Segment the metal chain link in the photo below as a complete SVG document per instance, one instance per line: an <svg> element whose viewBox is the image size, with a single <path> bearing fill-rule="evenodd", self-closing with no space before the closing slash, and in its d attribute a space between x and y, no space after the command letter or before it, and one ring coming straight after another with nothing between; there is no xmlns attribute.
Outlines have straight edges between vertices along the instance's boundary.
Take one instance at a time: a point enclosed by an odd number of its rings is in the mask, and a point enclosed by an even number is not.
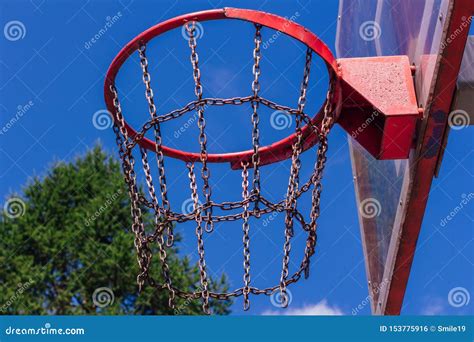
<svg viewBox="0 0 474 342"><path fill-rule="evenodd" d="M113 95L113 102L115 109L114 131L116 134L116 139L122 160L122 166L124 173L126 183L129 189L129 196L131 200L132 230L135 236L134 245L137 252L137 256L140 272L137 278L137 282L140 292L143 287L145 282L149 277L149 270L152 254L147 244L145 237L145 232L142 217L142 213L139 204L138 188L136 184L136 175L134 169L134 159L130 152L125 150L124 144L128 139L128 134L125 128L125 123L117 91L114 85L110 89Z"/></svg>
<svg viewBox="0 0 474 342"><path fill-rule="evenodd" d="M262 25L255 24L255 31L253 56L254 62L252 70L254 78L252 84L253 100L251 101L253 113L251 117L252 125L252 140L253 152L252 156L253 176L253 186L252 193L258 197L260 196L260 173L259 166L260 162L259 147L259 130L258 126L259 122L258 110L259 104L257 100L260 89L259 77L261 72L260 64L261 56L261 50L260 46L262 41L261 31ZM254 210L258 210L259 201L257 200L254 205Z"/></svg>
<svg viewBox="0 0 474 342"><path fill-rule="evenodd" d="M194 170L194 163L188 163L187 166L188 170L188 174L190 181L190 186L192 194L192 198L194 206L195 217L196 223L196 228L195 232L197 237L198 243L199 265L201 285L202 290L201 293L203 304L202 303L203 310L206 314L210 314L209 301L208 280L206 268L205 254L203 238L202 219L200 206L199 201L195 175Z"/></svg>
<svg viewBox="0 0 474 342"><path fill-rule="evenodd" d="M160 124L158 121L153 124L155 141L155 150L159 175L159 182L162 202L164 210L163 218L166 223L166 217L171 209L167 195L167 189L165 172L164 157L162 149L162 140ZM154 103L154 94L151 85L151 76L148 71L148 60L146 56L146 45L141 45L139 49L140 63L143 73L142 80L146 87L145 94L148 103L150 118L155 120L157 116L156 107ZM166 244L169 248L173 245L174 237L172 225L168 224L166 227L167 233L167 239Z"/></svg>
<svg viewBox="0 0 474 342"><path fill-rule="evenodd" d="M168 264L167 255L163 233L164 228L169 226L172 224L168 222L167 223L166 218L161 219L160 211L156 209L160 206L159 205L154 186L146 150L140 147L140 151L142 155L142 162L148 188L150 196L154 205L154 209L155 231L160 233L156 234L157 236L156 241L157 239L158 250L160 261L161 261L162 271L166 286L169 292L169 307L174 308L175 291L172 288L172 281L170 275L170 269Z"/></svg>
<svg viewBox="0 0 474 342"><path fill-rule="evenodd" d="M289 273L289 267L291 244L291 238L294 236L293 221L297 203L297 191L299 187L299 173L301 166L300 155L302 151L302 136L301 119L300 115L296 115L296 140L292 147L292 162L289 182L286 199L286 205L287 209L285 219L285 237L282 266L282 271L280 281L280 289L282 301L282 304L285 308L288 304L288 298L285 283ZM306 103L306 97L309 79L312 55L312 50L307 48L304 72L301 86L300 95L298 101L298 107L299 113L303 113L304 107Z"/></svg>
<svg viewBox="0 0 474 342"><path fill-rule="evenodd" d="M206 204L209 204L211 200L211 190L209 183L210 171L207 164L208 155L207 148L207 137L205 133L206 122L204 116L204 105L198 105L196 109L198 113L198 119L197 123L200 131L199 137L200 149L200 158L202 166L201 170L201 174L203 181L203 192ZM200 102L202 98L203 89L201 84L199 64L199 59L196 50L197 45L195 33L196 33L196 23L193 21L185 24L185 28L187 31L189 38L188 43L191 50L191 55L190 59L193 67L193 76L195 83L195 95ZM205 224L205 228L206 232L213 232L212 207L210 207L204 211L206 217Z"/></svg>
<svg viewBox="0 0 474 342"><path fill-rule="evenodd" d="M312 203L310 217L310 228L308 240L305 250L305 255L302 267L304 268L305 278L309 277L310 257L314 254L317 237L316 231L317 229L317 224L316 222L320 214L320 201L322 189L322 185L321 181L327 158L326 154L328 147L327 137L334 123L334 113L332 107L332 98L334 90L334 82L331 80L326 98L326 102L324 110L324 116L319 134L319 141L317 153L317 158L311 180L313 184L312 199Z"/></svg>
<svg viewBox="0 0 474 342"><path fill-rule="evenodd" d="M250 227L249 222L249 202L247 201L243 206L243 211L242 215L243 223L243 238L244 274L243 278L244 282L243 297L244 295L244 310L247 311L250 307L249 295L250 291L250 251L249 246L250 242L249 231ZM248 173L248 163L242 163L243 170L242 171L242 194L243 200L247 200L250 196L248 188L249 184Z"/></svg>
<svg viewBox="0 0 474 342"><path fill-rule="evenodd" d="M286 112L293 115L299 115L303 121L313 129L313 130L318 128L313 125L311 118L305 113L299 113L298 109L280 105L259 96L256 99L252 96L248 96L244 97L222 98L204 98L200 100L192 101L182 108L178 109L157 117L156 118L145 123L140 130L127 145L127 149L133 149L144 137L147 132L152 129L155 122L159 122L161 123L178 118L187 113L196 110L198 105L207 106L241 105L252 101L256 101L269 108L275 110Z"/></svg>
<svg viewBox="0 0 474 342"><path fill-rule="evenodd" d="M201 299L204 312L210 314L209 299L228 300L234 297L243 296L245 311L250 307L249 295L271 295L278 290L282 293L283 307L288 300L286 287L298 281L303 274L308 275L310 259L315 250L317 226L316 222L320 214L321 180L327 157L327 137L335 121L332 105L335 82L331 81L327 94L321 127L316 127L309 116L304 113L309 79L312 51L307 49L305 66L297 108L282 106L260 96L261 29L261 25L255 25L252 95L243 97L223 98L203 98L198 56L196 49L196 23L190 22L185 25L189 38L196 100L189 103L184 107L162 115L157 115L146 54L146 47L142 46L138 49L145 87L145 96L147 100L151 119L145 123L140 131L132 137L128 136L116 88L112 86L110 90L113 95L115 111L114 116L114 130L124 173L131 200L132 230L135 236L134 242L140 271L137 280L140 290L144 285L146 279L151 286L169 291L171 307L176 296L188 299ZM207 164L208 154L205 127L204 107L208 105L241 105L249 102L252 107L252 142L253 150L251 163L242 164L242 199L238 201L217 203L211 200L211 189L209 185L210 170ZM194 163L187 163L188 174L194 211L188 214L172 212L167 194L164 159L160 123L177 118L194 110L198 112L198 119L201 171L205 203L200 205ZM260 140L258 108L260 104L275 110L282 110L296 117L295 139L292 146L291 165L288 190L285 199L275 203L266 199L260 192ZM243 286L232 291L221 293L210 291L206 266L203 231L212 231L214 222L242 220L243 242ZM285 212L285 237L283 267L279 284L261 289L251 286L250 265L250 217L259 217L273 212ZM191 221L195 221L199 260L200 287L196 290L179 289L175 287L169 277L170 269L168 264L164 236L166 229L170 237L167 242L172 241L172 228L174 223ZM160 204L155 190L146 151L140 147L145 178L151 200L142 195L138 189L134 168L135 162L132 151L151 128L155 136L155 140L161 199ZM317 159L310 179L299 188L299 173L301 166L300 156L304 144L302 130L303 122L318 136ZM288 268L291 245L290 240L294 233L295 221L307 235L303 259L298 269L290 277ZM152 255L149 243L153 242L157 243L164 281L162 284L155 281L149 273ZM312 188L312 199L309 223L304 217L297 209L297 199ZM151 235L146 236L141 207L151 208L155 214L155 229ZM241 212L224 215L213 215L213 208L228 211L241 209ZM249 167L253 167L252 191L249 191Z"/></svg>

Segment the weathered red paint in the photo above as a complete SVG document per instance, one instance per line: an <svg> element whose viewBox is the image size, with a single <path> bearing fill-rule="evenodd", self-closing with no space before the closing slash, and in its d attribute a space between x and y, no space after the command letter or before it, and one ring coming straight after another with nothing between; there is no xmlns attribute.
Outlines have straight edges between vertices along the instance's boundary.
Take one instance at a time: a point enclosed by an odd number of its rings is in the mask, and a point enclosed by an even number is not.
<svg viewBox="0 0 474 342"><path fill-rule="evenodd" d="M429 116L424 127L420 130L417 145L420 157L413 163L413 171L411 177L413 181L411 195L406 206L407 210L402 226L399 247L395 260L395 266L384 314L389 315L396 315L400 314L417 243L433 178L435 174L437 162L442 149L443 136L448 125L448 117L454 93L469 29L465 29L453 40L449 46L442 51L438 75L433 92L433 98L429 110ZM448 37L461 27L462 22L474 14L474 0L456 0L451 11L451 20L445 37Z"/></svg>
<svg viewBox="0 0 474 342"><path fill-rule="evenodd" d="M275 15L253 10L225 8L187 14L163 22L143 32L126 45L114 59L106 75L104 90L106 104L115 121L115 112L110 86L114 84L116 75L127 58L143 44L163 33L179 27L190 21L202 21L224 19L237 19L259 24L282 32L304 43L323 59L328 69L329 78L334 81L335 89L334 105L338 108L337 113L340 125L351 134L367 120L376 110L381 116L375 121L378 125L365 129L355 138L377 158L382 159L407 158L413 138L418 111L408 60L405 56L344 59L336 60L328 47L314 34L301 25ZM268 164L287 159L292 155L292 145L297 137L293 134L288 137L272 144L259 148L260 165ZM208 163L229 162L234 170L240 168L242 161L250 161L254 150L240 152L208 155ZM200 154L182 151L163 146L163 153L168 156L186 161L200 161ZM318 143L318 137L307 124L303 129L303 151ZM155 152L155 142L143 137L138 143L145 148ZM312 124L319 127L323 116L324 104L312 119ZM137 132L126 122L126 129L130 137L136 136ZM377 88L370 88L369 83L374 83L374 68L377 69ZM393 78L401 80L401 88L393 83ZM382 95L376 91L380 88L390 90ZM367 77L371 77L371 82L363 82Z"/></svg>
<svg viewBox="0 0 474 342"><path fill-rule="evenodd" d="M225 8L223 9L205 11L188 14L165 21L143 32L126 45L113 60L106 75L104 87L105 102L110 113L115 113L110 86L114 84L116 75L127 58L138 49L141 44L145 44L151 39L172 29L179 27L190 21L202 21L224 19L239 19L256 23L279 30L299 40L308 46L325 61L332 78L336 78L337 68L337 63L329 48L315 35L302 26L279 16L257 11L239 9ZM260 148L260 157L262 165L286 159L291 155L291 146L295 139L294 134L273 144ZM240 168L240 162L244 160L250 160L253 152L252 150L240 152L208 155L208 162L230 162L233 168ZM181 151L163 145L163 153L168 156L186 161L200 161L200 154ZM310 127L306 126L303 129L303 134L306 139L304 144L305 150L317 143L317 136L310 133ZM139 143L144 148L155 151L155 143L147 138L142 138ZM314 116L312 123L317 126L321 123L322 109ZM138 132L127 123L125 127L130 137L134 137ZM115 114L112 114L115 121Z"/></svg>
<svg viewBox="0 0 474 342"><path fill-rule="evenodd" d="M377 159L403 159L408 158L415 132L416 119L420 118L418 108L410 63L407 56L390 56L386 57L353 58L337 59L341 68L342 108L338 122L345 130Z"/></svg>

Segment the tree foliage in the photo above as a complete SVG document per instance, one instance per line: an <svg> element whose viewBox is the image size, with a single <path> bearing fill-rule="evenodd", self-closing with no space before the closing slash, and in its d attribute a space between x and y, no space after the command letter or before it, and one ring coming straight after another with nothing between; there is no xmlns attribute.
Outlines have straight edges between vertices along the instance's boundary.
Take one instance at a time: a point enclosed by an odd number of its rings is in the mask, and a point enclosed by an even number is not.
<svg viewBox="0 0 474 342"><path fill-rule="evenodd" d="M21 200L24 204L24 213L18 217L11 217L4 212L0 217L0 314L55 314L60 315L79 314L202 314L200 301L177 300L177 311L168 308L168 293L164 290L157 290L148 286L139 294L136 282L138 268L132 235L130 231L131 221L128 194L118 162L96 147L85 156L70 163L57 163L44 178L34 178L25 188ZM168 250L171 274L174 283L181 288L195 289L199 284L199 270L187 257L179 257L177 247ZM211 302L211 309L218 314L228 314L230 302ZM213 290L224 291L228 288L224 274L221 279L210 281ZM161 270L155 250L151 275L161 280Z"/></svg>

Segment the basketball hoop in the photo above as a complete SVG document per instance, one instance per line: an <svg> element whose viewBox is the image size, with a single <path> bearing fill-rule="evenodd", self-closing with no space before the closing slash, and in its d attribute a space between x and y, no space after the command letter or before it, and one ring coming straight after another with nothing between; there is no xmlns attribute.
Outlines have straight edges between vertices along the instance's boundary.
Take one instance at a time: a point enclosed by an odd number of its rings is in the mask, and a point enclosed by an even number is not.
<svg viewBox="0 0 474 342"><path fill-rule="evenodd" d="M191 299L201 298L204 312L209 313L209 298L224 300L243 295L245 311L250 307L249 295L270 294L280 291L284 308L287 304L287 286L299 280L302 274L308 277L311 257L315 252L317 226L316 222L320 214L321 181L326 160L327 137L339 113L340 88L337 62L328 48L320 39L302 26L277 16L257 11L226 8L184 15L161 23L144 32L128 43L112 62L105 79L105 101L114 121L114 130L125 177L129 189L133 221L132 225L140 270L137 280L140 290L146 283L169 292L169 305L173 308L175 296ZM255 30L253 56L253 80L250 95L225 99L203 97L196 40L196 22L217 19L240 19L254 24ZM184 25L188 36L196 99L184 107L159 116L155 106L145 46L154 37ZM282 106L260 96L261 31L267 28L275 29L305 44L307 48L300 93L296 108ZM243 286L229 293L217 293L210 291L206 266L203 234L212 232L215 222L242 220L243 235ZM285 235L280 283L263 289L252 287L250 273L250 257L249 218L275 212L285 212ZM246 103L251 104L250 120L252 124L252 149L235 153L213 154L208 153L207 144L205 106L237 106ZM173 242L173 225L195 220L200 276L200 285L198 290L191 292L175 287L169 273L167 250ZM135 130L125 121L115 83L115 78L124 61L136 50L139 55L150 119L140 130ZM191 111L197 111L199 153L180 151L163 145L160 127L162 123L179 117ZM168 199L164 156L182 160L187 168L194 211L186 215L173 210ZM242 169L242 197L241 201L217 203L212 199L209 164L228 162L233 170ZM296 127L292 135L269 146L260 146L259 105L287 112L295 117ZM286 198L276 203L271 202L262 195L260 189L260 166L291 158L291 168ZM329 85L326 99L319 112L312 117L304 113L312 58L314 54L322 58L329 72ZM295 224L299 224L307 235L304 256L297 271L290 276L289 269L291 241ZM300 182L300 154L317 144L317 158L310 178L304 183ZM135 160L131 152L140 151L149 198L139 193L135 170ZM159 284L149 273L152 258L151 245L157 243L164 282ZM146 235L141 209L144 205L154 211L155 227L153 234ZM297 210L298 199L311 189L312 193L312 204L308 219ZM155 180L151 172L147 156L150 151L157 155L159 194L155 189ZM201 205L195 170L196 164L200 164L201 171L203 200ZM215 207L221 210L241 210L238 214L216 215L212 212ZM154 141L147 139L144 134L153 131Z"/></svg>

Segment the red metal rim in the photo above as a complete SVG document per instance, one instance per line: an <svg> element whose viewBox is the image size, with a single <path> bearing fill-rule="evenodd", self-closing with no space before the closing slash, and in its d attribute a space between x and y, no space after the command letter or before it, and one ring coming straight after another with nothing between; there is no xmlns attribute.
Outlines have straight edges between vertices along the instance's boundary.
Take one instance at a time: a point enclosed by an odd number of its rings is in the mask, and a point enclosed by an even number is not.
<svg viewBox="0 0 474 342"><path fill-rule="evenodd" d="M280 31L306 45L322 58L328 68L329 80L338 79L338 69L337 62L329 48L314 34L304 27L282 17L260 11L243 9L223 8L224 9L209 10L187 14L170 19L154 26L138 35L123 48L113 60L107 72L104 87L104 93L106 105L114 120L116 119L111 86L115 84L115 78L121 67L131 54L135 52L141 45L166 32L179 27L190 21L202 22L203 21L223 19L237 19L247 21ZM268 164L287 159L291 156L292 145L296 138L294 133L288 137L259 149L261 165ZM253 153L253 149L245 151L219 154L208 154L207 162L230 162L233 168L240 168L241 161L249 161ZM168 156L188 162L200 161L200 153L188 152L162 146L163 153ZM319 141L317 136L307 124L302 130L304 139L303 149L305 150L315 145ZM144 137L138 142L140 146L155 152L155 142ZM318 113L313 117L312 124L318 126L322 120L324 103ZM125 127L129 136L133 138L138 132L125 121ZM336 84L336 94L338 91L338 84Z"/></svg>

